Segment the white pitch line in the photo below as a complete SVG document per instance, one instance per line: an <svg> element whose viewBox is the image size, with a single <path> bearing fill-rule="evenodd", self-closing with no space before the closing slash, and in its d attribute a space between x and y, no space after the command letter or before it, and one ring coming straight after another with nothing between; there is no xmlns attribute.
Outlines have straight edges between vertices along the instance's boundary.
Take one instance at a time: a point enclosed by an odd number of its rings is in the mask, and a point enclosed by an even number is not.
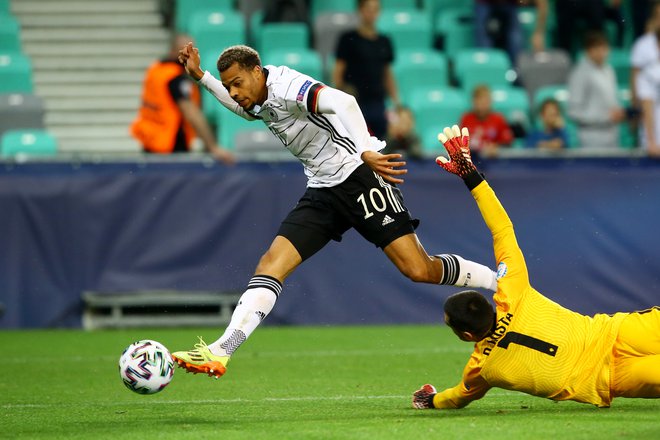
<svg viewBox="0 0 660 440"><path fill-rule="evenodd" d="M438 347L429 349L417 349L393 348L390 350L378 350L374 349L366 350L325 350L303 351L257 351L259 350L246 351L244 357L284 357L288 358L313 357L359 356L416 355L439 354L453 353L469 355L473 351L469 348L453 347ZM72 362L77 363L91 359L87 356L40 356L41 361L47 361L57 360L57 362ZM21 357L12 357L3 359L3 363L22 363L33 362L35 358ZM92 357L96 361L118 361L120 353L116 356L105 355Z"/></svg>
<svg viewBox="0 0 660 440"><path fill-rule="evenodd" d="M354 401L377 400L404 400L407 402L412 396L412 392L408 395L383 395L361 396L347 396L343 395L331 396L311 396L289 397L267 397L260 399L247 399L243 398L223 399L172 400L149 400L147 396L143 405L192 405L217 404L250 403L270 402L274 403L283 402L329 401ZM79 403L60 403L56 402L51 404L8 404L0 405L1 409L43 409L55 407L80 407ZM135 406L137 402L131 401L125 401L123 402L107 402L85 403L86 406L109 407L114 407ZM491 397L509 395L527 396L523 393L498 389L494 390ZM488 396L485 400L481 400L480 404L488 403ZM499 405L498 400L493 400L492 405Z"/></svg>

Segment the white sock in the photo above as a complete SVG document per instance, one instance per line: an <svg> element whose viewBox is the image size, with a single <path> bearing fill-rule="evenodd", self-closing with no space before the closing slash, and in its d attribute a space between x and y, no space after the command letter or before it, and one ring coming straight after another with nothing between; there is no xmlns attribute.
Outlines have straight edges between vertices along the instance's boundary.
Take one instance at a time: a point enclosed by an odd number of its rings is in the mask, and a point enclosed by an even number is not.
<svg viewBox="0 0 660 440"><path fill-rule="evenodd" d="M275 278L265 275L255 275L250 281L246 290L241 297L234 311L230 322L223 335L209 346L211 352L219 356L231 356L271 311L282 289L281 283Z"/></svg>
<svg viewBox="0 0 660 440"><path fill-rule="evenodd" d="M478 263L464 259L458 255L448 254L434 256L443 262L443 278L439 284L452 285L462 287L480 288L487 289L493 292L497 290L497 284L496 273L487 267Z"/></svg>

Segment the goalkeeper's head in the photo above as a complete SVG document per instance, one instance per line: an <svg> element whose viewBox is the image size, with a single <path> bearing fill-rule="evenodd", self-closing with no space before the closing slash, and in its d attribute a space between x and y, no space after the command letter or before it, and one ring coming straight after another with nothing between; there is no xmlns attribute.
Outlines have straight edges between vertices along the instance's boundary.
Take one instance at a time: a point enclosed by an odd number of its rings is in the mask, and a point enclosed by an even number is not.
<svg viewBox="0 0 660 440"><path fill-rule="evenodd" d="M444 304L444 308L445 322L461 340L466 341L477 342L487 337L491 332L494 326L495 320L495 310L483 294L470 290L457 293L449 297Z"/></svg>

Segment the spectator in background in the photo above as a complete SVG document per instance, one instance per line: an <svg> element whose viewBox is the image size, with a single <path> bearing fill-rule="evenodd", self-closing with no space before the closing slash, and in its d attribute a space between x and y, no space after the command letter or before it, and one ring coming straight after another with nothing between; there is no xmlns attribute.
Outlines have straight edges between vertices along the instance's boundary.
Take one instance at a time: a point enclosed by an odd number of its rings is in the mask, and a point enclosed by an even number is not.
<svg viewBox="0 0 660 440"><path fill-rule="evenodd" d="M388 95L395 107L400 105L397 86L391 65L394 60L394 53L392 44L389 38L378 33L376 24L380 11L380 0L358 0L358 6L359 24L356 30L346 32L340 37L336 52L336 61L332 77L335 86L339 89L353 95L361 108L371 134L380 139L384 139L387 134L387 125L385 100Z"/></svg>
<svg viewBox="0 0 660 440"><path fill-rule="evenodd" d="M660 1L655 1L650 10L651 14L646 23L646 33L636 39L633 45L631 53L631 81L632 103L634 108L639 108L639 102L636 95L636 79L639 72L647 66L656 62L659 58L658 41L655 33L660 27Z"/></svg>
<svg viewBox="0 0 660 440"><path fill-rule="evenodd" d="M233 164L234 158L230 152L218 146L215 137L200 108L200 93L196 84L186 75L184 67L178 62L178 49L192 40L188 35L179 34L173 38L169 53L164 59L154 62L148 69L145 76L142 95L142 103L137 116L131 126L131 134L141 142L144 151L148 153L167 154L190 151L193 139L197 136L201 138L207 151L220 161Z"/></svg>
<svg viewBox="0 0 660 440"><path fill-rule="evenodd" d="M559 102L553 98L548 98L542 102L539 111L542 127L534 130L526 137L526 147L531 148L538 148L552 150L560 150L568 147L568 138L561 112L561 108Z"/></svg>
<svg viewBox="0 0 660 440"><path fill-rule="evenodd" d="M570 53L573 53L573 44L579 29L584 28L585 32L596 31L604 31L605 12L606 8L605 0L555 0L556 30L556 46Z"/></svg>
<svg viewBox="0 0 660 440"><path fill-rule="evenodd" d="M486 85L477 85L473 91L472 102L473 106L472 110L462 116L460 126L468 128L471 136L471 145L474 152L477 156L490 157L495 157L499 148L503 146L508 146L514 141L514 134L503 115L492 110L492 100L490 88Z"/></svg>
<svg viewBox="0 0 660 440"><path fill-rule="evenodd" d="M398 153L412 159L421 159L423 156L421 141L415 130L415 123L414 116L411 110L407 107L399 106L387 114L389 114L388 133L386 139L386 146L382 154Z"/></svg>
<svg viewBox="0 0 660 440"><path fill-rule="evenodd" d="M649 155L653 157L660 158L660 55L655 61L642 69L637 78L636 86L637 88L636 92L641 104L642 120L642 128L640 136L642 140L642 144L647 150ZM656 44L660 45L660 29L656 31Z"/></svg>
<svg viewBox="0 0 660 440"><path fill-rule="evenodd" d="M518 17L518 7L535 4L537 8L537 15L536 26L531 38L531 46L534 51L539 51L545 49L545 39L548 5L548 0L475 0L475 41L477 47L486 48L496 47L507 51L513 65L516 65L518 55L524 48L524 40L523 30Z"/></svg>
<svg viewBox="0 0 660 440"><path fill-rule="evenodd" d="M585 52L583 59L574 67L569 77L568 88L569 93L568 108L568 115L578 124L578 133L581 147L615 148L620 146L619 124L625 120L627 114L618 102L616 76L613 68L607 61L609 53L609 44L605 35L599 32L591 32L586 35L584 44Z"/></svg>

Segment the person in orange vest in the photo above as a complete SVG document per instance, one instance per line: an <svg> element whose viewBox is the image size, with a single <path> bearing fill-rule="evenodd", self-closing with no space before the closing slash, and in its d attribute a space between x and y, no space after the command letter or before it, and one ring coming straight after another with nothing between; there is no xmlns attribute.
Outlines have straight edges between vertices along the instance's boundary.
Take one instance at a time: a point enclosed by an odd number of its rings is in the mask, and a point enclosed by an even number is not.
<svg viewBox="0 0 660 440"><path fill-rule="evenodd" d="M200 92L197 86L186 73L184 68L178 61L178 49L192 39L187 35L179 34L174 37L167 57L152 64L146 72L142 95L142 102L137 117L131 126L131 134L141 142L145 153L166 154L190 151L192 142L195 137L201 138L206 149L214 158L228 164L234 163L235 159L232 153L218 145L214 135L201 110Z"/></svg>

